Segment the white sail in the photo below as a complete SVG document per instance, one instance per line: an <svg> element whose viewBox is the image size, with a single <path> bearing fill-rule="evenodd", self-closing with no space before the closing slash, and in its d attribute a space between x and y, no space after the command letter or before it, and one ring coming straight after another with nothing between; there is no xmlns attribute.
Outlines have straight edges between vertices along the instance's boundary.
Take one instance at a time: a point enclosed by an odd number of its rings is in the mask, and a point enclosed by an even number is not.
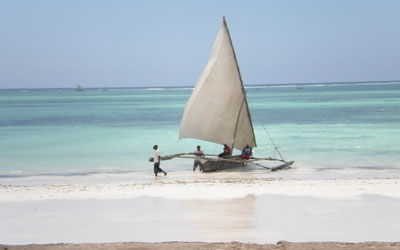
<svg viewBox="0 0 400 250"><path fill-rule="evenodd" d="M225 20L224 20L213 47L209 60L196 85L189 100L188 99L181 122L179 138L195 138L220 144L234 145L234 148L241 150L247 143L252 147L256 146L255 138L242 82L234 51Z"/></svg>

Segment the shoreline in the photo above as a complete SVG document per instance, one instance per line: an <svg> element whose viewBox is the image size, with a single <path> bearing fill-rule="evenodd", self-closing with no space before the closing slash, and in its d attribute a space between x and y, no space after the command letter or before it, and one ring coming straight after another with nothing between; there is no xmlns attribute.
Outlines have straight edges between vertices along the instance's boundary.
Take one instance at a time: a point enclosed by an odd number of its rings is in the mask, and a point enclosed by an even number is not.
<svg viewBox="0 0 400 250"><path fill-rule="evenodd" d="M158 243L136 242L103 243L92 244L88 243L76 244L62 244L64 243L37 245L38 244L26 245L0 245L0 249L6 250L112 250L139 249L143 250L150 249L171 250L192 249L211 250L218 249L222 250L227 249L239 249L260 250L264 249L271 250L282 250L286 249L295 250L310 250L314 249L333 250L362 250L366 249L377 250L395 250L400 249L400 242L365 242L355 243L333 242L306 242L302 243L294 242L280 241L275 244L257 244L237 242L219 242L215 243L199 242L164 242Z"/></svg>

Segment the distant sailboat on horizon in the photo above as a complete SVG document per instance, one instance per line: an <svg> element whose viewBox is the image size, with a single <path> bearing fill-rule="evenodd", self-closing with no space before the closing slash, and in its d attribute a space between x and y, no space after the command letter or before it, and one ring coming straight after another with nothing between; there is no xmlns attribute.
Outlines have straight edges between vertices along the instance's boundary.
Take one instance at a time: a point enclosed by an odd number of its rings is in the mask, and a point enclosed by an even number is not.
<svg viewBox="0 0 400 250"><path fill-rule="evenodd" d="M84 89L79 85L81 84L77 84L76 91L84 91Z"/></svg>

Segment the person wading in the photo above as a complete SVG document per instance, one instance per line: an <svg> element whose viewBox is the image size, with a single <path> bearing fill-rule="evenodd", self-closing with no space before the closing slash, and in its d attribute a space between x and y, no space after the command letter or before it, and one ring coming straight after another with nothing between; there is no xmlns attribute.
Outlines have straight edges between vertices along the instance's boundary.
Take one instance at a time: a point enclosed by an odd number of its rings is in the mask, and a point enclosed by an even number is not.
<svg viewBox="0 0 400 250"><path fill-rule="evenodd" d="M199 170L202 171L202 167L201 158L204 157L204 152L202 151L200 146L198 144L197 149L193 154L195 155L194 165L193 166L193 171L195 171L197 167L198 166L199 166Z"/></svg>

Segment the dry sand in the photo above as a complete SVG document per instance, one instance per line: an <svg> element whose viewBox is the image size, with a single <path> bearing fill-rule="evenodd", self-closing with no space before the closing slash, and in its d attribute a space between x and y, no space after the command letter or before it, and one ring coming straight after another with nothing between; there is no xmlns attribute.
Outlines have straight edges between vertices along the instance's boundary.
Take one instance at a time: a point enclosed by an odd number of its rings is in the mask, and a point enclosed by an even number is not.
<svg viewBox="0 0 400 250"><path fill-rule="evenodd" d="M400 249L400 242L376 242L354 243L324 242L292 243L290 242L281 241L276 244L253 244L236 242L224 243L213 243L191 242L176 242L154 243L138 243L134 242L118 243L79 244L61 244L35 245L17 245L13 246L7 245L0 245L0 250L93 250L123 250L127 249L131 250L142 249L178 250L188 249L195 250L221 249L222 250L227 249L231 250L238 249L248 249L289 250L334 250L338 249L343 250L391 250Z"/></svg>

